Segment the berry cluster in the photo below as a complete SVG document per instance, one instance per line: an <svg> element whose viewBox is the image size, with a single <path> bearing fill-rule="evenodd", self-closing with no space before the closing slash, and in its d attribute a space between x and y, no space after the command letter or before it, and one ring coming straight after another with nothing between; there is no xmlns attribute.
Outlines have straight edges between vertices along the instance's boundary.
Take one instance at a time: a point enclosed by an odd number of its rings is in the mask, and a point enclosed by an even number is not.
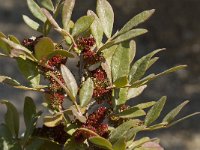
<svg viewBox="0 0 200 150"><path fill-rule="evenodd" d="M103 123L104 120L106 116L107 110L107 108L105 107L99 107L97 110L88 116L86 123L81 126L81 128L85 128L90 130L94 132L103 137L107 138L108 134L108 125ZM77 130L74 135L77 142L82 142L86 140L84 139L89 139L87 138L91 137L95 135L89 133L85 131L79 130Z"/></svg>
<svg viewBox="0 0 200 150"><path fill-rule="evenodd" d="M62 104L64 100L65 97L64 94L65 93L63 89L60 85L50 74L52 74L58 78L64 85L64 80L59 70L61 64L65 64L67 60L67 58L63 56L59 55L56 55L47 60L44 58L40 61L39 68L41 72L48 81L49 79L50 84L48 90L47 88L46 92L49 96L47 97L50 99L51 105L54 108L59 108ZM34 53L34 48L36 44L41 37L41 36L34 39L25 39L22 41L22 45L23 45L27 48ZM63 47L61 46L56 47L56 46L54 47L59 49Z"/></svg>
<svg viewBox="0 0 200 150"><path fill-rule="evenodd" d="M54 141L59 143L60 144L64 144L68 138L69 138L65 132L64 128L66 127L62 124L59 125L54 127L48 127L43 125L43 127L41 128L36 128L34 131L33 136L38 136L44 138L52 139Z"/></svg>

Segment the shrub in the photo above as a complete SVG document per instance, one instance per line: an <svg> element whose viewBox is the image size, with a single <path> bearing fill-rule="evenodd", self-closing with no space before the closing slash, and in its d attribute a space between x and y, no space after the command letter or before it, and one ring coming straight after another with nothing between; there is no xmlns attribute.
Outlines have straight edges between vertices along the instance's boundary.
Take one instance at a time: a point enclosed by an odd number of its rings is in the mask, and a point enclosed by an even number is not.
<svg viewBox="0 0 200 150"><path fill-rule="evenodd" d="M5 122L0 125L0 145L1 149L28 150L51 150L60 149L71 150L90 149L127 150L162 149L158 143L158 139L154 138L145 137L139 138L135 136L142 131L151 131L169 127L183 120L199 113L195 113L175 121L175 118L188 101L184 102L168 113L160 123L155 123L162 111L166 101L166 96L162 97L157 101L151 101L134 105L129 105L131 100L140 95L146 89L149 82L159 77L187 67L184 65L176 66L157 74L146 75L146 71L159 59L155 56L164 49L155 50L135 61L136 47L135 38L146 33L146 29L136 27L151 17L155 10L150 10L144 11L134 17L124 25L122 29L113 34L114 13L111 6L107 0L97 0L97 6L96 13L88 9L87 15L81 17L74 23L71 19L72 12L75 4L75 0L58 0L54 3L50 0L42 0L37 2L33 0L27 0L28 7L35 18L37 22L25 15L22 16L26 24L33 29L41 33L41 36L24 39L21 43L16 37L12 35L7 36L0 32L0 46L2 50L1 57L9 57L15 60L21 72L27 80L29 86L21 85L18 81L6 76L0 76L0 82L18 89L42 92L45 100L42 104L50 113L47 115L43 116L43 126L37 127L38 118L42 116L42 111L37 110L33 99L29 97L25 98L23 113L26 129L20 137L19 132L19 115L14 105L6 100L0 101L1 104L6 105L7 109L5 116ZM73 72L66 66L72 58L77 64L71 64L78 68L78 73ZM56 33L48 35L52 30L57 31L62 40L56 42L50 37L54 37ZM60 11L62 14L62 27L56 22ZM41 78L43 78L49 83L42 86Z"/></svg>

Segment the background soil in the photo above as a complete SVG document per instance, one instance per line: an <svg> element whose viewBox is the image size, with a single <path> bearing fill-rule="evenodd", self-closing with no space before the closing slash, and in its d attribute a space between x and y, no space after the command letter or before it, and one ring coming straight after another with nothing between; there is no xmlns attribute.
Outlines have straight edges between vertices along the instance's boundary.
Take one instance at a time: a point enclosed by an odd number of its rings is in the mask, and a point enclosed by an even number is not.
<svg viewBox="0 0 200 150"><path fill-rule="evenodd" d="M141 37L137 38L138 45L137 52L137 58L155 49L164 47L168 49L160 55L160 60L151 70L151 72L159 72L177 64L187 64L188 66L187 70L181 71L178 72L159 79L151 83L142 96L134 100L133 103L137 103L144 100L156 100L164 95L168 95L168 101L164 113L165 114L176 105L187 99L191 100L190 104L187 106L179 117L196 111L200 111L200 47L200 8L200 0L168 0L164 1L158 0L111 0L115 13L115 31L119 28L131 18L131 17L144 10L154 8L156 9L156 13L148 22L141 26L148 29L149 33ZM200 150L200 125L199 127L200 117L198 116L191 119L187 120L168 130L162 130L158 131L153 134L147 133L152 137L159 137L163 146L168 150ZM28 10L26 6L25 0L0 0L0 30L6 34L12 34L21 39L29 37L33 35L37 36L39 34L32 32L23 22L21 14L29 14ZM36 93L32 92L25 92L0 85L0 99L9 99L17 106L22 114L23 100L26 95L31 96L39 105L42 101L42 97ZM0 74L7 75L19 80L22 80L24 84L25 82L24 78L19 75L19 71L13 60L5 59L0 59ZM87 9L91 9L95 10L95 0L77 0L76 9L74 13L73 19L76 19L86 13ZM3 121L3 113L6 110L0 105L0 122ZM23 119L21 119L22 130L24 126Z"/></svg>

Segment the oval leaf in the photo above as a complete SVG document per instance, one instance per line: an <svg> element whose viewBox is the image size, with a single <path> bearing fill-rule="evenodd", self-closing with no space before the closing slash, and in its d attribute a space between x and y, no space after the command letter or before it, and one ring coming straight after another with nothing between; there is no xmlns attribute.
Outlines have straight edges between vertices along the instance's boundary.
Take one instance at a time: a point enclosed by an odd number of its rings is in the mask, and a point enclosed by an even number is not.
<svg viewBox="0 0 200 150"><path fill-rule="evenodd" d="M4 117L6 125L9 129L11 132L13 136L17 138L18 137L19 129L19 114L17 110L14 105L9 102L10 101L3 100L1 101L0 102L1 104L5 104L7 108L7 111Z"/></svg>
<svg viewBox="0 0 200 150"><path fill-rule="evenodd" d="M132 107L132 108L127 109L123 111L122 112L117 114L118 117L123 118L134 118L146 115L145 111L144 110L140 110L140 109L136 107Z"/></svg>
<svg viewBox="0 0 200 150"><path fill-rule="evenodd" d="M46 20L46 16L42 13L41 9L34 0L27 0L27 2L29 9L31 12L35 17L43 22L47 21Z"/></svg>
<svg viewBox="0 0 200 150"><path fill-rule="evenodd" d="M72 35L75 36L76 36L88 30L93 22L94 21L94 17L92 16L84 16L80 18L79 18L75 24L73 30L72 31Z"/></svg>
<svg viewBox="0 0 200 150"><path fill-rule="evenodd" d="M184 102L175 108L167 114L164 118L162 122L164 122L171 123L173 120L178 114L184 106L188 103L190 102L188 100Z"/></svg>
<svg viewBox="0 0 200 150"><path fill-rule="evenodd" d="M108 38L110 38L112 34L114 19L114 14L113 10L111 6L107 0L97 0L97 13L100 19L104 32Z"/></svg>
<svg viewBox="0 0 200 150"><path fill-rule="evenodd" d="M53 41L49 38L48 37L44 37L42 38L41 38L35 46L34 48L35 50L35 54L36 58L40 60L45 57L47 56L54 51L54 45Z"/></svg>
<svg viewBox="0 0 200 150"><path fill-rule="evenodd" d="M144 86L141 86L137 88L129 88L128 93L128 97L127 95L128 99L134 98L140 95L147 87L147 85L142 85Z"/></svg>
<svg viewBox="0 0 200 150"><path fill-rule="evenodd" d="M54 52L50 53L47 57L47 59L51 59L52 57L56 55L60 55L64 57L74 58L74 55L71 53L65 50L55 50Z"/></svg>
<svg viewBox="0 0 200 150"><path fill-rule="evenodd" d="M87 14L90 16L94 16L95 19L91 26L91 32L94 37L95 38L97 47L100 47L101 43L102 45L103 34L103 30L100 20L97 16L93 11L89 10Z"/></svg>
<svg viewBox="0 0 200 150"><path fill-rule="evenodd" d="M69 27L69 25L71 18L72 12L74 8L75 2L75 0L65 0L64 4L63 5L62 14L62 18L63 28L68 31Z"/></svg>
<svg viewBox="0 0 200 150"><path fill-rule="evenodd" d="M132 19L125 24L123 28L119 31L118 35L122 34L126 32L127 32L133 28L149 19L153 14L155 11L153 8L152 10L148 10L144 11L141 13L132 18Z"/></svg>
<svg viewBox="0 0 200 150"><path fill-rule="evenodd" d="M90 101L92 97L94 88L94 84L91 78L88 78L83 84L82 89L81 87L79 96L80 102L80 106L83 107L87 106L87 105Z"/></svg>
<svg viewBox="0 0 200 150"><path fill-rule="evenodd" d="M110 150L114 150L112 148L112 144L106 139L99 136L97 136L89 138L89 141L99 147L105 149Z"/></svg>
<svg viewBox="0 0 200 150"><path fill-rule="evenodd" d="M28 17L29 16L24 15L22 16L24 21L28 26L37 31L39 31L40 26L39 23L36 22Z"/></svg>
<svg viewBox="0 0 200 150"><path fill-rule="evenodd" d="M24 117L24 121L27 129L27 127L28 127L30 123L32 118L35 116L36 112L36 107L32 98L28 97L25 98L24 107L24 113L23 111Z"/></svg>
<svg viewBox="0 0 200 150"><path fill-rule="evenodd" d="M152 123L159 117L162 110L164 106L166 101L166 97L165 96L163 97L157 102L156 103L148 112L145 118L144 124L148 126L149 125Z"/></svg>
<svg viewBox="0 0 200 150"><path fill-rule="evenodd" d="M26 59L27 60L25 60L21 58L17 58L17 63L19 68L21 72L26 78L30 83L31 86L33 87L37 87L40 83L40 74L38 69L37 64L31 61Z"/></svg>
<svg viewBox="0 0 200 150"><path fill-rule="evenodd" d="M128 121L127 121L120 125L118 127L111 131L109 138L109 142L110 141L113 143L117 142L118 139L123 138L123 137L127 132L130 128L134 127L138 122L139 121L134 120L130 120Z"/></svg>
<svg viewBox="0 0 200 150"><path fill-rule="evenodd" d="M125 138L122 138L118 140L113 146L113 150L126 150L126 145Z"/></svg>
<svg viewBox="0 0 200 150"><path fill-rule="evenodd" d="M42 6L51 11L54 11L54 7L52 1L50 0L41 0L39 1Z"/></svg>
<svg viewBox="0 0 200 150"><path fill-rule="evenodd" d="M117 48L115 51L115 52L112 58L112 62L111 66L113 82L114 82L118 79L121 78L128 77L130 66L130 58L129 60L130 54L129 56L130 49L128 44L126 43L121 43Z"/></svg>
<svg viewBox="0 0 200 150"><path fill-rule="evenodd" d="M75 100L78 90L78 86L76 81L75 78L71 72L65 65L61 65L61 72L66 85L69 91L70 91L74 98Z"/></svg>

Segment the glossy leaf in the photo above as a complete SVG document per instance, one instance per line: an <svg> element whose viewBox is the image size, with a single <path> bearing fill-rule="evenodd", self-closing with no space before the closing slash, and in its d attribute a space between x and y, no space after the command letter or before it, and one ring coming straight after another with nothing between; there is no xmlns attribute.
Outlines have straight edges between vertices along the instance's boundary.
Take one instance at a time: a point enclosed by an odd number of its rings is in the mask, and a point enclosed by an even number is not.
<svg viewBox="0 0 200 150"><path fill-rule="evenodd" d="M97 0L97 12L98 16L100 19L104 32L108 38L110 38L112 34L114 19L114 13L112 7L107 0Z"/></svg>
<svg viewBox="0 0 200 150"><path fill-rule="evenodd" d="M171 123L178 114L187 103L189 103L189 101L186 101L184 102L175 108L167 114L164 118L162 122L164 122Z"/></svg>
<svg viewBox="0 0 200 150"><path fill-rule="evenodd" d="M37 31L39 31L40 27L40 24L36 22L27 16L25 15L22 16L25 23L31 28Z"/></svg>
<svg viewBox="0 0 200 150"><path fill-rule="evenodd" d="M142 95L142 93L147 87L147 85L145 85L135 88L129 88L128 93L128 97L127 95L128 99L134 98L140 95L141 93Z"/></svg>
<svg viewBox="0 0 200 150"><path fill-rule="evenodd" d="M165 96L163 97L158 101L156 103L148 112L145 118L144 124L148 126L149 125L152 123L159 117L162 110L164 106L166 101L166 97Z"/></svg>
<svg viewBox="0 0 200 150"><path fill-rule="evenodd" d="M125 138L122 138L118 140L113 146L113 150L126 150L126 145Z"/></svg>
<svg viewBox="0 0 200 150"><path fill-rule="evenodd" d="M128 75L130 67L129 65L130 65L129 53L130 51L129 44L125 43L123 43L119 45L115 51L114 56L113 54L111 66L113 82L114 82L118 79L121 78L128 77Z"/></svg>
<svg viewBox="0 0 200 150"><path fill-rule="evenodd" d="M54 7L52 1L53 0L41 0L39 1L42 6L47 9L51 11L54 11Z"/></svg>
<svg viewBox="0 0 200 150"><path fill-rule="evenodd" d="M65 65L61 65L61 70L63 78L68 89L70 91L74 98L76 98L76 97L78 90L78 86L74 76L71 72Z"/></svg>
<svg viewBox="0 0 200 150"><path fill-rule="evenodd" d="M40 83L40 74L38 69L37 64L29 60L23 60L22 58L18 58L17 61L18 66L21 72L26 78L30 83L31 86L33 87L37 87Z"/></svg>
<svg viewBox="0 0 200 150"><path fill-rule="evenodd" d="M109 138L109 142L110 140L113 144L114 143L119 139L123 137L124 137L124 136L130 128L132 128L136 123L137 125L137 121L135 120L131 120L127 121L120 125L118 127L111 131Z"/></svg>
<svg viewBox="0 0 200 150"><path fill-rule="evenodd" d="M122 118L126 119L124 118L130 118L128 119L133 118L134 118L146 115L145 111L140 109L136 107L131 107L133 108L129 108L117 114L118 117Z"/></svg>
<svg viewBox="0 0 200 150"><path fill-rule="evenodd" d="M63 27L66 31L67 30L69 29L69 25L71 18L72 12L74 8L75 2L75 0L65 0L64 5L63 3L62 16L62 21Z"/></svg>
<svg viewBox="0 0 200 150"><path fill-rule="evenodd" d="M42 37L44 38L41 38L35 46L34 48L35 50L35 54L36 58L40 60L45 57L52 53L53 52L55 48L54 49L54 44L52 40L51 39L47 37Z"/></svg>
<svg viewBox="0 0 200 150"><path fill-rule="evenodd" d="M83 107L87 106L90 101L92 97L94 88L94 84L91 78L88 78L83 84L82 89L81 87L79 96L80 102L80 106Z"/></svg>
<svg viewBox="0 0 200 150"><path fill-rule="evenodd" d="M127 32L133 28L149 19L153 14L155 11L153 8L152 10L148 10L144 11L141 13L132 18L132 19L125 24L123 28L119 31L118 35L122 34L126 32Z"/></svg>
<svg viewBox="0 0 200 150"><path fill-rule="evenodd" d="M9 102L10 101L3 100L1 101L0 102L0 103L6 105L7 109L7 111L4 117L6 125L9 129L11 132L13 136L17 138L18 137L19 129L19 115L17 110L14 105Z"/></svg>
<svg viewBox="0 0 200 150"><path fill-rule="evenodd" d="M92 16L84 16L80 18L79 18L75 24L73 30L72 29L72 34L73 36L77 36L82 33L88 30L93 22L94 21L94 17Z"/></svg>
<svg viewBox="0 0 200 150"><path fill-rule="evenodd" d="M46 20L46 16L42 13L41 9L38 5L34 0L27 0L27 2L29 9L31 12L35 17L43 22L47 21Z"/></svg>
<svg viewBox="0 0 200 150"><path fill-rule="evenodd" d="M102 137L98 136L93 137L89 138L89 141L94 144L100 148L106 149L109 150L114 150L112 148L112 144L106 139Z"/></svg>
<svg viewBox="0 0 200 150"><path fill-rule="evenodd" d="M100 47L102 43L103 35L104 31L103 33L103 30L100 19L98 17L93 11L89 10L87 14L89 15L87 16L94 16L95 20L94 18L94 21L91 26L91 32L94 37L95 38L97 47Z"/></svg>
<svg viewBox="0 0 200 150"><path fill-rule="evenodd" d="M62 122L63 118L63 114L57 114L53 116L45 116L43 120L45 126L50 127L54 127L58 125Z"/></svg>

